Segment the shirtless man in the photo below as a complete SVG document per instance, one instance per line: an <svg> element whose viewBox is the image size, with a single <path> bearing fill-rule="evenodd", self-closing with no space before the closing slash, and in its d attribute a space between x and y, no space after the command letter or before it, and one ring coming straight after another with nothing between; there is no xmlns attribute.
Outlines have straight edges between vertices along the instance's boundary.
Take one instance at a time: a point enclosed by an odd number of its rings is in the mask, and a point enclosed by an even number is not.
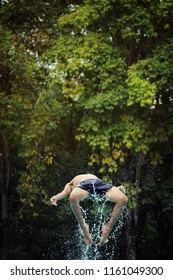
<svg viewBox="0 0 173 280"><path fill-rule="evenodd" d="M86 244L91 246L92 240L89 230L88 225L84 221L81 211L79 203L84 199L90 195L94 194L100 196L105 196L110 201L116 203L113 209L110 219L107 224L102 226L102 235L99 244L101 246L103 246L118 217L123 207L127 205L128 200L124 193L124 187L122 186L116 187L103 181L96 176L92 174L82 174L75 177L68 183L64 187L63 191L52 197L50 200L53 205L57 205L57 201L62 199L69 195L71 208L82 230L84 235Z"/></svg>

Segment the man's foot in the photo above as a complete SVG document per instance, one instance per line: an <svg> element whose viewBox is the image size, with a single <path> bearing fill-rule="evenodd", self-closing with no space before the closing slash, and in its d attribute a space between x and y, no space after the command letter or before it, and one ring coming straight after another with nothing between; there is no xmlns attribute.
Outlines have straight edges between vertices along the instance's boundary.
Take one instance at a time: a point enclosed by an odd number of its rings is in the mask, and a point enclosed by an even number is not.
<svg viewBox="0 0 173 280"><path fill-rule="evenodd" d="M93 245L92 244L92 240L91 236L89 232L89 226L86 224L85 224L83 229L83 233L85 238L85 242L87 246Z"/></svg>
<svg viewBox="0 0 173 280"><path fill-rule="evenodd" d="M110 231L109 227L107 225L103 225L102 228L102 234L99 244L99 246L103 246L106 241Z"/></svg>

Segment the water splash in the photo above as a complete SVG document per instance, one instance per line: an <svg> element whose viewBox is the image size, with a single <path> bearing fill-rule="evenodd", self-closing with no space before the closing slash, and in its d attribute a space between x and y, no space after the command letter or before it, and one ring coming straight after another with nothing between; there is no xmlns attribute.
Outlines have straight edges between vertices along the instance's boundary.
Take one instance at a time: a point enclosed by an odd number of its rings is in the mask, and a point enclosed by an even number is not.
<svg viewBox="0 0 173 280"><path fill-rule="evenodd" d="M109 260L114 259L118 259L119 252L118 247L119 236L120 236L124 223L124 219L126 211L126 207L123 208L121 213L115 225L107 239L103 247L98 246L101 236L102 232L102 226L107 223L110 218L114 204L109 202L107 198L103 197L99 197L95 194L94 194L91 201L86 201L82 204L81 209L85 222L89 225L89 229L94 243L90 246L86 246L83 234L79 225L75 231L73 236L76 236L75 252L72 250L68 252L68 259L89 260L96 260L107 259ZM70 247L70 240L69 245Z"/></svg>

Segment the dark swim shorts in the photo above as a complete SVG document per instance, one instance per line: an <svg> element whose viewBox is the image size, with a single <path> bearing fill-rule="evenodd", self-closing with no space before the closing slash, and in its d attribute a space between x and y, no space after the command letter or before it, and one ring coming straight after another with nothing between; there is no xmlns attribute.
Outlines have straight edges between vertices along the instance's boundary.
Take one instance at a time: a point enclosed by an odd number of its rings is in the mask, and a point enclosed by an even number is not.
<svg viewBox="0 0 173 280"><path fill-rule="evenodd" d="M100 179L88 179L86 180L85 180L81 182L76 186L79 187L81 189L82 189L89 192L90 195L96 195L101 196L105 195L106 192L114 186L112 185L107 183Z"/></svg>

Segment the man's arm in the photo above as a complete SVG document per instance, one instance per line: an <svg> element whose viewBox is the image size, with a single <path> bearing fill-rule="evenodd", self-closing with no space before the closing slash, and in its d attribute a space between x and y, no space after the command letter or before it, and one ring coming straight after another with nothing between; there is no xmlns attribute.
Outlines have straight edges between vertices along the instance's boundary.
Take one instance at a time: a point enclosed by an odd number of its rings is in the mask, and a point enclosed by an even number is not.
<svg viewBox="0 0 173 280"><path fill-rule="evenodd" d="M67 183L62 192L59 193L51 198L50 200L53 205L57 205L57 201L58 201L64 198L70 194L72 190L72 181L69 183Z"/></svg>

